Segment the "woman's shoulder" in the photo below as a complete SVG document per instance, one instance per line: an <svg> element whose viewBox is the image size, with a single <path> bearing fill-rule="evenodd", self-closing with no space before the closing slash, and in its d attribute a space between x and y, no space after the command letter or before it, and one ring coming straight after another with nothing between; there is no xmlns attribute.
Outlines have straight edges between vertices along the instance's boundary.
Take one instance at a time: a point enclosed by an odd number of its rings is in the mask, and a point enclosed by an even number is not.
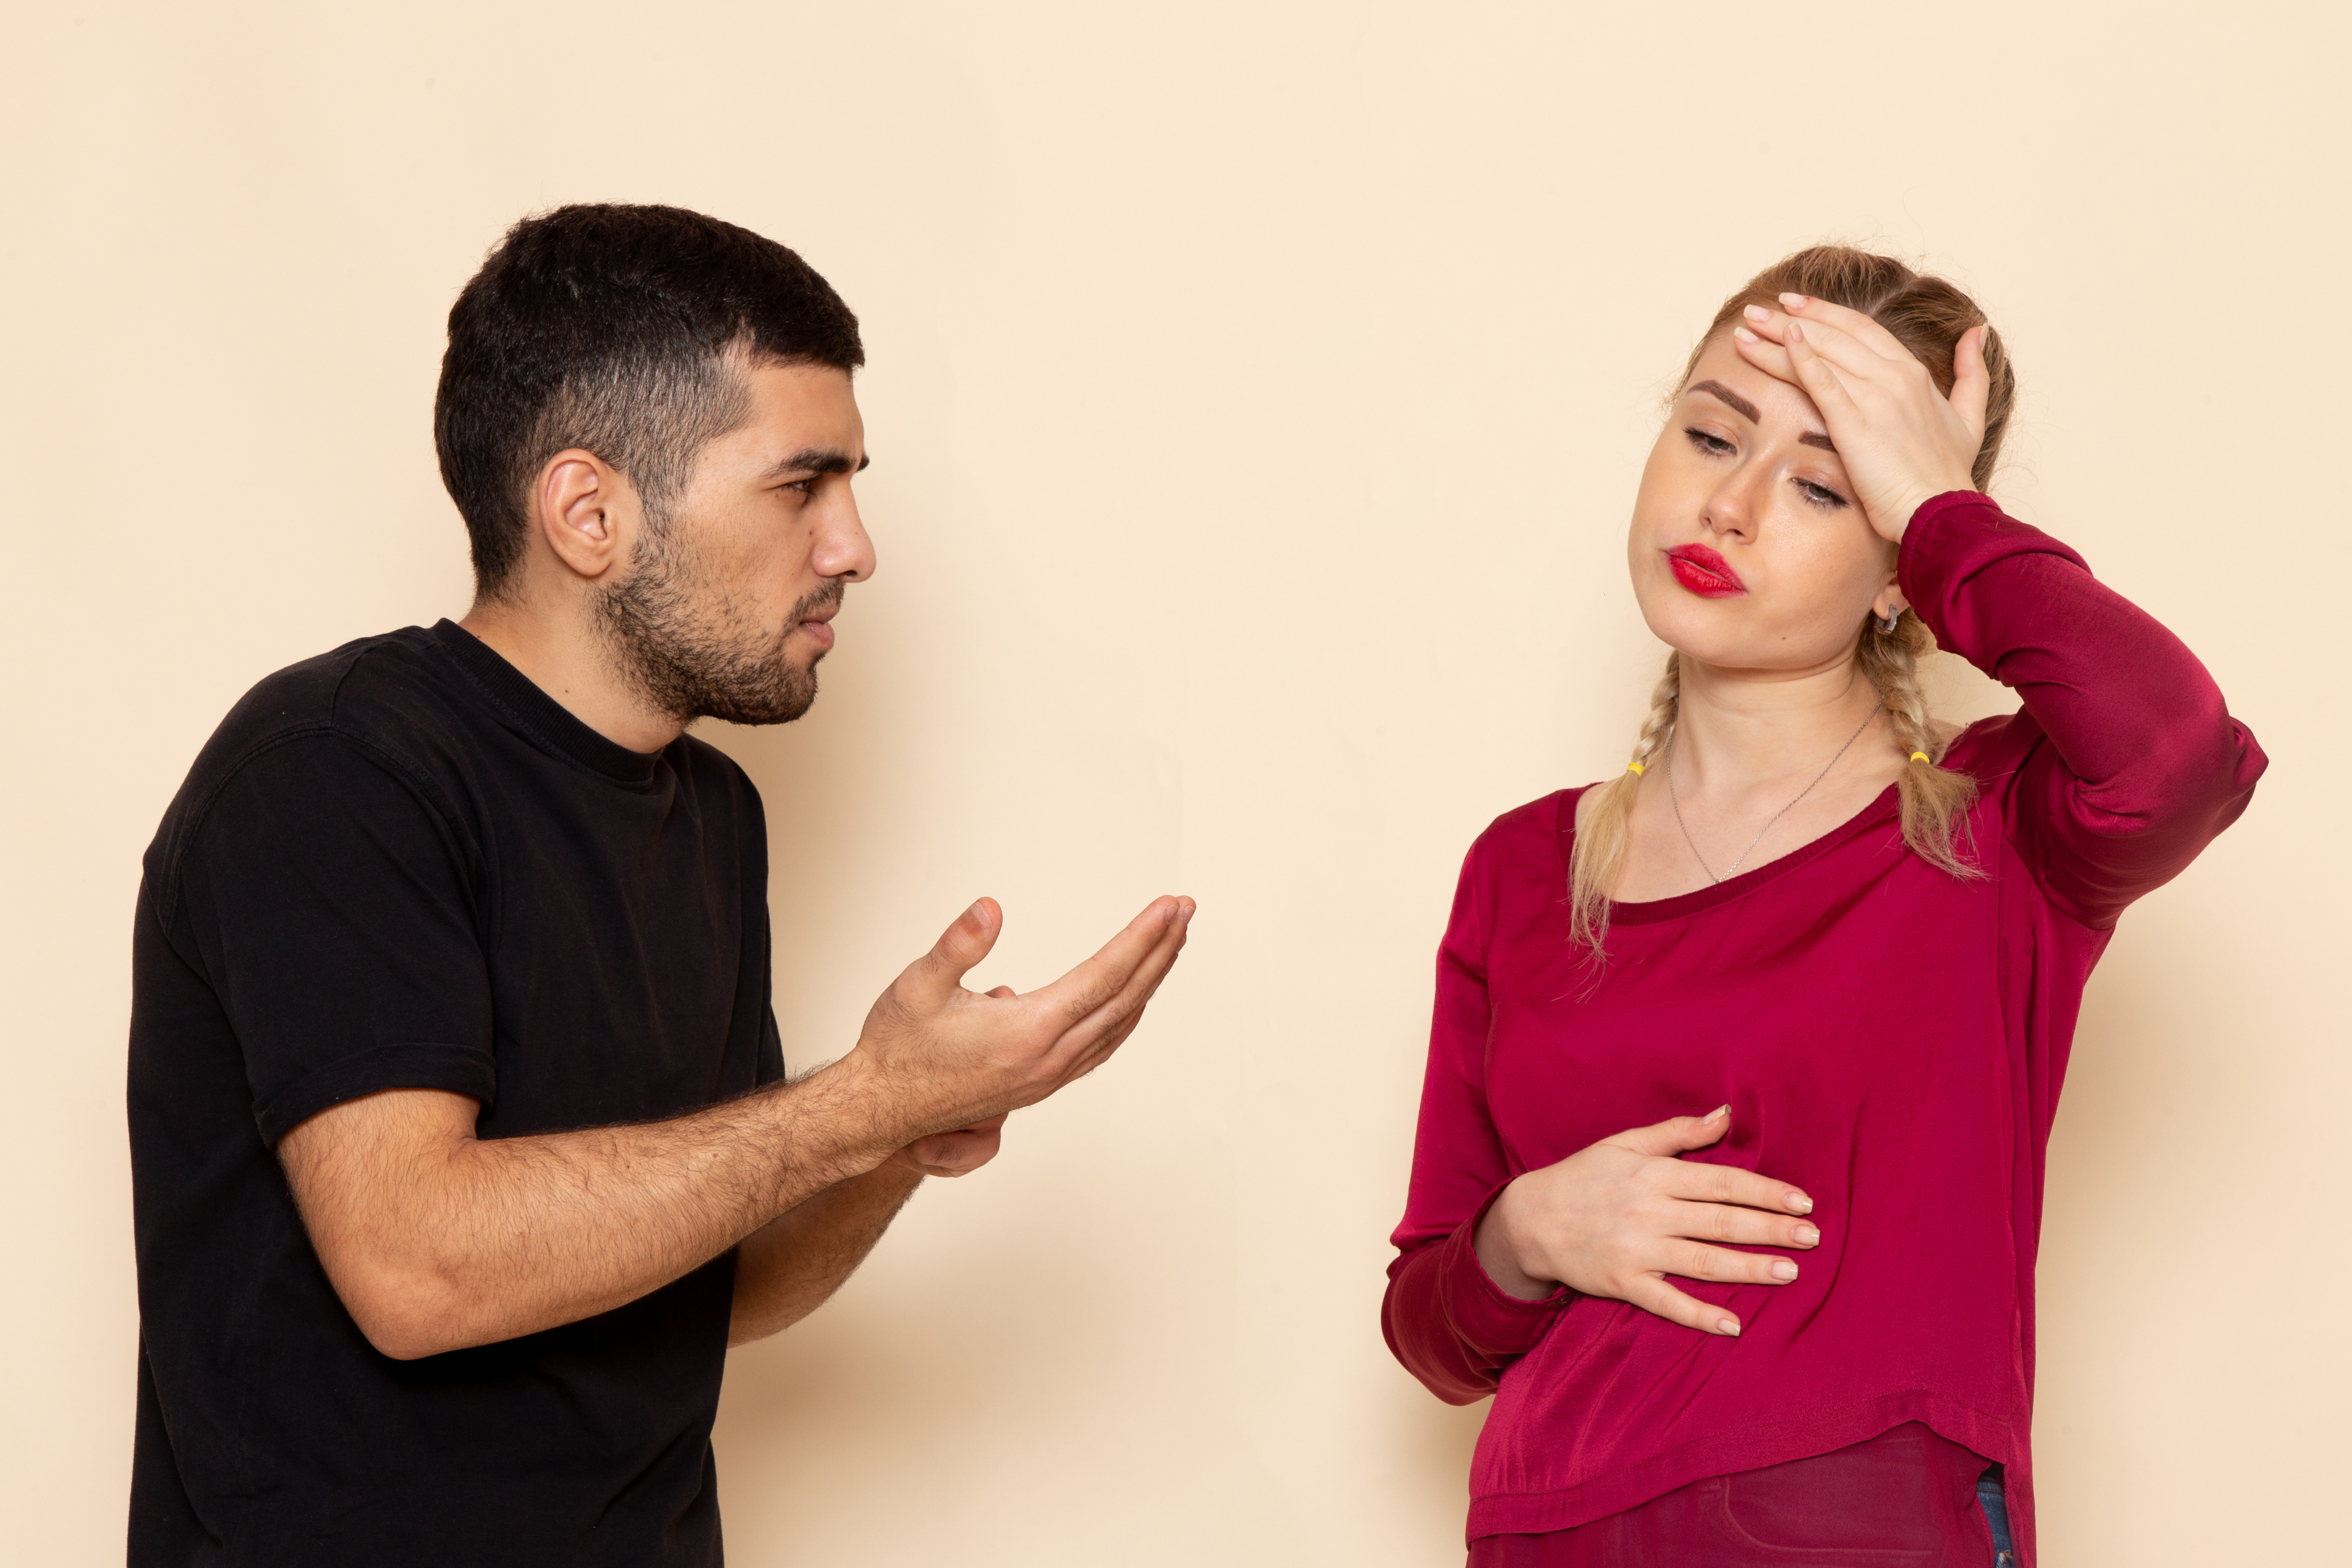
<svg viewBox="0 0 2352 1568"><path fill-rule="evenodd" d="M1973 776L1980 787L1988 789L2014 773L2044 735L2042 728L2021 710L1975 721L1951 737L1939 760L1939 766Z"/></svg>
<svg viewBox="0 0 2352 1568"><path fill-rule="evenodd" d="M1496 870L1563 864L1573 827L1577 800L1590 785L1556 790L1505 812L1494 818L1475 840L1466 858L1465 870L1485 867Z"/></svg>

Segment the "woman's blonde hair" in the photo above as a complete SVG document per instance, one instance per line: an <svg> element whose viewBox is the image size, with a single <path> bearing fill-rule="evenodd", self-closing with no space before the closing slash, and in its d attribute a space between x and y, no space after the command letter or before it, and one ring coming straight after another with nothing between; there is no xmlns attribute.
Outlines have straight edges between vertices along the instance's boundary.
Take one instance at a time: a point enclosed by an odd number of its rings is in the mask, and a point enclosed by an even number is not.
<svg viewBox="0 0 2352 1568"><path fill-rule="evenodd" d="M1846 247L1821 246L1798 252L1768 268L1725 301L1684 367L1685 384L1707 344L1750 304L1777 305L1781 293L1795 292L1843 305L1873 317L1917 357L1945 395L1952 390L1956 345L1968 331L1987 321L1973 300L1947 280L1916 273L1897 260ZM1916 668L1922 656L1934 650L1934 637L1915 612L1906 610L1891 633L1867 614L1857 634L1856 663L1879 691L1895 747L1911 760L1899 778L1902 835L1911 850L1956 878L1983 874L1962 856L1957 837L1977 791L1973 778L1939 766L1949 737L1930 720ZM1675 725L1680 698L1680 654L1670 654L1624 773L1592 789L1573 839L1570 870L1570 935L1599 958L1604 952L1612 896L1624 860L1628 817L1640 773L1665 752ZM2015 374L2004 347L1989 332L1985 345L1991 384L1984 436L1972 467L1972 481L1982 489L1992 474L2015 403Z"/></svg>

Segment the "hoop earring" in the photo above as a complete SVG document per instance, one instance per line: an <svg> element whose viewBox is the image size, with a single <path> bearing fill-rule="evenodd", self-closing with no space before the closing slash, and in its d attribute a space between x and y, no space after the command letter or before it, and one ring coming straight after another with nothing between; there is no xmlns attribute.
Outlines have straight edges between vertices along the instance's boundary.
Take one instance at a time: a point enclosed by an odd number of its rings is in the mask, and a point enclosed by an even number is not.
<svg viewBox="0 0 2352 1568"><path fill-rule="evenodd" d="M1895 632L1901 613L1899 608L1888 610L1879 622L1878 628L1882 634L1891 636Z"/></svg>

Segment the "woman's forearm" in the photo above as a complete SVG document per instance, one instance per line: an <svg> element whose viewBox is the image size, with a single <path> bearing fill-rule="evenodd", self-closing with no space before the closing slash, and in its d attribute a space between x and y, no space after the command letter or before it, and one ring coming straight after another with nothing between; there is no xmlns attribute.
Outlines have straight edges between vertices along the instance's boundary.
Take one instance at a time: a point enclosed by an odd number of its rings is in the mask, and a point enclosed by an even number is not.
<svg viewBox="0 0 2352 1568"><path fill-rule="evenodd" d="M1906 594L1945 647L2018 692L2028 714L2047 736L2049 755L2028 763L2018 803L2023 847L2039 852L2062 891L2090 918L2104 917L2176 873L2241 810L2266 761L2249 733L2231 717L2218 686L2197 657L2164 626L2095 578L2078 554L2048 535L2008 518L1980 494L1962 492L1936 497L1919 510L1904 542L1898 566Z"/></svg>

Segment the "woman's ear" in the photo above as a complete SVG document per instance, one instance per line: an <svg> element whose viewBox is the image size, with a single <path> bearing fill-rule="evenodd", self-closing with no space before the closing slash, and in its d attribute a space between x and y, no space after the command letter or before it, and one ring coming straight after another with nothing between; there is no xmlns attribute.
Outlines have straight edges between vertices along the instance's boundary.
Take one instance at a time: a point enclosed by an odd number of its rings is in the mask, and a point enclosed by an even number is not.
<svg viewBox="0 0 2352 1568"><path fill-rule="evenodd" d="M1890 572L1885 581L1872 601L1871 613L1877 621L1884 623L1900 615L1910 606L1894 574Z"/></svg>
<svg viewBox="0 0 2352 1568"><path fill-rule="evenodd" d="M585 448L571 448L554 455L541 469L530 496L533 530L571 573L593 582L628 556L636 512L636 498L627 478Z"/></svg>

